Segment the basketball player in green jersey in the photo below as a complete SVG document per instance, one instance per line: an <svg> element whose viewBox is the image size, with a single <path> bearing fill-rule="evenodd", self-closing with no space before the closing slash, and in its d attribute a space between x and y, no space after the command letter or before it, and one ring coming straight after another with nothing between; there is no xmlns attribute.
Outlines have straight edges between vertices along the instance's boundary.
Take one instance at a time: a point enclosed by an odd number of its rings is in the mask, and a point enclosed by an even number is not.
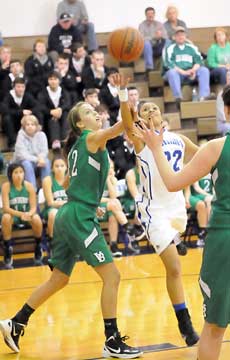
<svg viewBox="0 0 230 360"><path fill-rule="evenodd" d="M5 269L13 269L13 260L12 256L13 250L11 243L13 225L19 226L22 225L31 225L35 239L34 261L36 265L42 265L42 259L41 238L42 234L42 222L40 217L37 213L37 209L36 194L33 185L27 181L24 180L25 174L24 167L19 163L13 163L9 165L7 172L8 180L2 186L3 215L1 222L3 239L4 259Z"/></svg>
<svg viewBox="0 0 230 360"><path fill-rule="evenodd" d="M230 240L230 189L229 185L230 173L230 134L218 139L213 140L204 145L184 168L178 172L172 171L162 150L163 131L157 134L152 124L151 129L147 129L144 123L141 122L142 130L137 124L136 136L143 140L151 150L162 178L168 190L173 192L182 189L208 174L211 173L215 193L215 197L212 202L212 208L204 250L200 277L199 281L204 300L203 307L203 313L205 321L198 347L198 360L215 360L219 359L222 341L226 329L230 321ZM230 122L230 85L226 85L223 90L223 98L226 121Z"/></svg>
<svg viewBox="0 0 230 360"><path fill-rule="evenodd" d="M106 142L110 139L114 138L124 130L121 122L105 130L101 130L102 122L101 117L88 103L80 102L70 110L69 119L72 131L66 144L67 148L75 137L75 141L68 155L69 178L68 197L68 202L61 207L56 215L54 227L53 252L51 263L53 270L50 279L34 291L22 308L12 319L0 321L0 327L7 345L15 352L19 352L19 339L22 334L31 314L52 295L69 283L69 278L75 264L76 256L80 255L88 264L92 266L102 280L103 284L101 296L101 304L104 321L106 339L103 351L103 357L134 358L139 356L143 353L137 348L128 346L125 342L126 337L121 337L118 329L116 319L117 297L120 275L113 261L112 256L103 236L99 223L96 217L96 210L100 203L109 167L108 154L106 148Z"/></svg>
<svg viewBox="0 0 230 360"><path fill-rule="evenodd" d="M52 164L52 171L51 175L44 178L42 185L44 195L45 199L45 206L42 212L42 216L47 222L47 228L49 239L49 250L51 250L52 244L54 223L55 219L58 209L66 203L68 199L66 192L63 186L65 182L66 178L67 167L65 159L60 156L58 156L53 159Z"/></svg>

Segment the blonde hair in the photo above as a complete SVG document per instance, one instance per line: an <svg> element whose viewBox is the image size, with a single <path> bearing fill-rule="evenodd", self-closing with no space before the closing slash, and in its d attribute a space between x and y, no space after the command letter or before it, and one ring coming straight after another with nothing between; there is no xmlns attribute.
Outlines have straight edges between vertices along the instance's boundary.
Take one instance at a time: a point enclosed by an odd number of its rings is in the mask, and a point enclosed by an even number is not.
<svg viewBox="0 0 230 360"><path fill-rule="evenodd" d="M174 5L169 5L167 8L165 15L166 18L168 18L168 14L171 9L175 10L177 14L178 17L178 10L176 6Z"/></svg>
<svg viewBox="0 0 230 360"><path fill-rule="evenodd" d="M24 115L21 120L21 125L24 130L25 128L25 126L27 121L31 121L35 126L36 124L37 130L40 130L40 125L38 120L36 116L32 115Z"/></svg>
<svg viewBox="0 0 230 360"><path fill-rule="evenodd" d="M226 29L222 27L217 27L214 32L214 39L216 43L217 41L217 32L223 32L226 36L226 40L227 42L228 34L228 33Z"/></svg>

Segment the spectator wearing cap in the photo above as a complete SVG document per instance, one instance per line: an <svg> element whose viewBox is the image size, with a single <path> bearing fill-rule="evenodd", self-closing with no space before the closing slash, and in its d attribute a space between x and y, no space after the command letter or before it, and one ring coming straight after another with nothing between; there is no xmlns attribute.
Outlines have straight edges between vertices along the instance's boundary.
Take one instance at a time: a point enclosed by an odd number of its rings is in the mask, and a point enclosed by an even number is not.
<svg viewBox="0 0 230 360"><path fill-rule="evenodd" d="M180 26L184 28L187 35L188 35L188 29L185 22L179 19L178 18L178 11L177 7L173 5L169 5L166 11L166 15L165 15L167 20L164 24L168 37L170 40L174 40L174 35L176 27Z"/></svg>
<svg viewBox="0 0 230 360"><path fill-rule="evenodd" d="M117 122L118 112L119 114L120 103L118 95L118 90L114 83L114 80L112 75L118 73L118 69L113 67L109 69L107 73L107 82L106 86L103 87L100 92L100 99L101 103L105 104L107 107L109 111L110 119L110 124L111 126L115 123Z"/></svg>
<svg viewBox="0 0 230 360"><path fill-rule="evenodd" d="M75 0L62 0L62 1L58 3L57 10L57 18L59 19L60 15L64 12L66 12L72 15L73 17L74 24L80 32L82 34L86 34L87 38L87 42L88 52L91 53L98 48L95 31L94 29L94 25L91 21L90 23L89 20L88 13L85 5L83 1Z"/></svg>
<svg viewBox="0 0 230 360"><path fill-rule="evenodd" d="M54 149L61 148L61 141L65 139L68 129L67 114L70 109L71 105L70 97L67 91L63 89L60 84L61 80L59 73L54 71L49 74L48 79L48 86L42 91L38 95L38 99L41 109L43 115L44 123L44 129L48 136L50 146Z"/></svg>
<svg viewBox="0 0 230 360"><path fill-rule="evenodd" d="M210 99L210 74L208 68L204 66L202 57L197 47L190 43L186 42L186 33L183 27L178 26L175 30L174 36L175 40L171 45L164 49L163 56L163 61L164 77L169 83L169 85L179 106L180 101L183 100L182 95L181 84L185 82L190 83L194 83L194 80L197 80L199 85L199 99L201 100Z"/></svg>
<svg viewBox="0 0 230 360"><path fill-rule="evenodd" d="M21 126L21 120L23 116L28 115L34 115L38 117L41 122L41 115L39 111L38 103L30 93L26 91L25 79L17 77L14 82L13 88L5 97L2 104L3 114L3 128L6 134L8 141L8 148L13 148L16 138L17 133Z"/></svg>
<svg viewBox="0 0 230 360"><path fill-rule="evenodd" d="M47 54L46 44L44 40L37 38L33 46L33 54L26 59L24 67L25 67L25 75L27 79L27 90L30 91L36 98L40 91L46 87L47 83L48 74L54 69L53 59Z"/></svg>
<svg viewBox="0 0 230 360"><path fill-rule="evenodd" d="M162 55L163 46L167 45L166 38L167 40L167 34L165 28L161 22L155 20L155 9L152 7L147 7L145 10L145 15L146 19L139 25L139 32L143 35L144 39L144 54L145 66L146 70L154 70L154 57L158 57Z"/></svg>
<svg viewBox="0 0 230 360"><path fill-rule="evenodd" d="M78 29L73 24L73 17L68 13L64 12L59 15L58 23L52 27L48 37L48 48L49 54L52 58L55 63L59 54L63 53L72 54L71 48L74 42L78 42L82 40L81 35Z"/></svg>

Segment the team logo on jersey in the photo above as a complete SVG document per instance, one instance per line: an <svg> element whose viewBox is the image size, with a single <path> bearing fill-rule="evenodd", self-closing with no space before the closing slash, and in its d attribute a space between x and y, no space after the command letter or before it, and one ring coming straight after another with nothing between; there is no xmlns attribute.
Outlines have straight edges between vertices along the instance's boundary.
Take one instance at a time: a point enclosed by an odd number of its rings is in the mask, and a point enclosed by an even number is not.
<svg viewBox="0 0 230 360"><path fill-rule="evenodd" d="M99 252L95 252L94 255L100 263L104 262L105 260L105 256L103 252L101 251Z"/></svg>
<svg viewBox="0 0 230 360"><path fill-rule="evenodd" d="M204 320L206 318L207 314L207 305L205 304L203 304L203 314Z"/></svg>

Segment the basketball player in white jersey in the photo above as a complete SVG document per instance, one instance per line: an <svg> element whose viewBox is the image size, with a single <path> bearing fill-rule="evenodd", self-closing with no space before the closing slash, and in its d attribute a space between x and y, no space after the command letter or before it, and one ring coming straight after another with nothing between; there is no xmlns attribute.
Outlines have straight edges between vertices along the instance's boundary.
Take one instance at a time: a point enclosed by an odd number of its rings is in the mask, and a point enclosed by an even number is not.
<svg viewBox="0 0 230 360"><path fill-rule="evenodd" d="M135 136L134 129L134 122L138 119L128 104L128 99L126 87L128 81L118 74L114 74L115 83L119 90L119 95L121 106L121 112L123 124L128 136L133 142L136 154L141 166L141 173L140 177L141 185L141 191L135 200L139 219L146 232L148 239L152 244L160 257L166 269L166 283L169 296L175 311L178 322L179 330L187 345L191 346L197 343L199 338L193 327L187 307L186 307L182 282L181 268L178 254L176 248L179 233L185 230L187 220L184 197L182 191L172 193L167 190L159 173L150 149L146 146L142 140ZM163 146L165 155L174 171L179 171L183 165L184 153L189 159L199 150L197 146L184 136L165 130L163 138ZM147 127L150 121L153 121L155 129L161 131L163 121L159 107L153 103L147 102L142 105L140 109L140 115Z"/></svg>

